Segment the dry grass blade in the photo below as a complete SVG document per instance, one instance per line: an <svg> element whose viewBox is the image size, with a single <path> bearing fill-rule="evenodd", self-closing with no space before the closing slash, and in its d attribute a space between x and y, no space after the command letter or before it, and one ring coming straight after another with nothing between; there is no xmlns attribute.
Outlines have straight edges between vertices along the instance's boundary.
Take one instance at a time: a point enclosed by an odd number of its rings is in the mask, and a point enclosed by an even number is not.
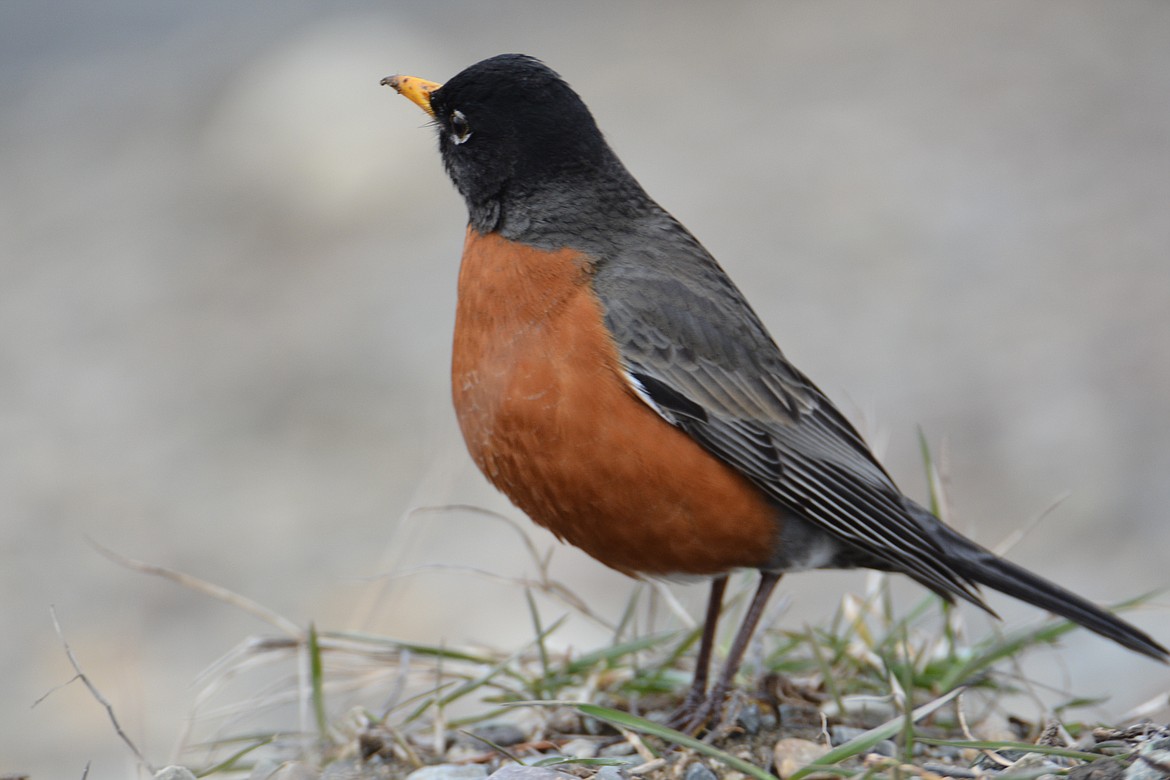
<svg viewBox="0 0 1170 780"><path fill-rule="evenodd" d="M50 605L50 614L54 628L63 645L67 657L76 675L74 679L80 679L95 699L104 707L113 726L118 736L129 748L138 760L152 775L155 771L123 729L117 718L112 705L96 687L89 678L82 670L70 646L65 638L54 608ZM88 774L88 763L85 772Z"/></svg>
<svg viewBox="0 0 1170 780"><path fill-rule="evenodd" d="M293 637L300 637L304 634L300 626L269 609L250 599L220 586L181 572L129 558L106 547L91 539L86 539L97 551L110 560L126 568L143 573L164 578L183 586L235 607L264 621Z"/></svg>
<svg viewBox="0 0 1170 780"><path fill-rule="evenodd" d="M417 507L406 514L406 519L412 519L418 515L460 511L477 514L485 518L505 524L519 536L539 574L537 579L506 577L471 567L421 566L395 576L402 576L427 569L460 569L474 572L487 576L514 582L560 600L579 614L610 630L614 629L612 623L596 613L568 587L549 576L549 565L553 549L542 556L523 526L507 515L472 505L451 504L437 506Z"/></svg>

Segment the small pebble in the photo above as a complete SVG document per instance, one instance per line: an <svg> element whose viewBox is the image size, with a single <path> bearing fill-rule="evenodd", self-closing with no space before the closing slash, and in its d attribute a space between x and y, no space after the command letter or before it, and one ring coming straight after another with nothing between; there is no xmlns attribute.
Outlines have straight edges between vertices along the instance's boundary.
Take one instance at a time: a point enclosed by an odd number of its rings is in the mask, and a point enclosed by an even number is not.
<svg viewBox="0 0 1170 780"><path fill-rule="evenodd" d="M334 761L328 764L320 776L321 780L388 780L391 776L390 767L379 759L366 761L356 757Z"/></svg>
<svg viewBox="0 0 1170 780"><path fill-rule="evenodd" d="M490 775L491 780L576 780L572 775L547 767L537 767L509 764L499 769Z"/></svg>
<svg viewBox="0 0 1170 780"><path fill-rule="evenodd" d="M1068 780L1121 780L1126 774L1125 769L1120 761L1109 759L1102 759L1077 766L1070 769L1067 776Z"/></svg>
<svg viewBox="0 0 1170 780"><path fill-rule="evenodd" d="M1006 771L1010 774L1027 774L1037 776L1037 780L1049 773L1061 772L1064 768L1050 757L1044 754L1031 752L1016 760Z"/></svg>
<svg viewBox="0 0 1170 780"><path fill-rule="evenodd" d="M737 725L741 727L747 735L754 735L759 733L761 729L761 716L759 707L755 702L745 705L739 712L736 719Z"/></svg>
<svg viewBox="0 0 1170 780"><path fill-rule="evenodd" d="M1072 749L1083 752L1091 752L1099 742L1092 733L1083 733L1072 746Z"/></svg>
<svg viewBox="0 0 1170 780"><path fill-rule="evenodd" d="M820 731L822 724L821 710L812 705L804 705L782 704L778 706L779 725L786 731L813 730Z"/></svg>
<svg viewBox="0 0 1170 780"><path fill-rule="evenodd" d="M491 748L483 742L462 735L466 741L458 741L450 745L442 756L443 764L462 764L475 761L476 758L488 752L492 752Z"/></svg>
<svg viewBox="0 0 1170 780"><path fill-rule="evenodd" d="M1095 746L1094 751L1106 756L1124 756L1132 752L1132 748L1128 745L1124 743L1117 744L1103 743L1099 743Z"/></svg>
<svg viewBox="0 0 1170 780"><path fill-rule="evenodd" d="M628 742L622 741L606 746L600 750L600 755L607 757L615 757L626 756L634 753L634 746Z"/></svg>
<svg viewBox="0 0 1170 780"><path fill-rule="evenodd" d="M960 761L963 757L963 749L949 745L933 745L933 751L936 757L946 759L952 761Z"/></svg>
<svg viewBox="0 0 1170 780"><path fill-rule="evenodd" d="M865 729L839 725L830 726L830 741L834 748L866 733ZM892 758L896 753L896 744L889 739L880 741L871 747L868 752Z"/></svg>
<svg viewBox="0 0 1170 780"><path fill-rule="evenodd" d="M846 697L842 702L844 711L840 711L834 702L829 702L824 705L824 713L831 717L836 715L867 728L878 726L896 716L897 712L891 702L868 696Z"/></svg>
<svg viewBox="0 0 1170 780"><path fill-rule="evenodd" d="M583 731L587 734L593 736L598 736L613 732L612 728L604 722L594 718L586 717L583 720Z"/></svg>
<svg viewBox="0 0 1170 780"><path fill-rule="evenodd" d="M1125 771L1125 780L1166 780L1170 775L1170 738L1162 738L1142 744L1135 759Z"/></svg>
<svg viewBox="0 0 1170 780"><path fill-rule="evenodd" d="M598 745L596 741L589 739L579 738L568 741L559 749L564 755L575 758L592 758L596 756L598 752Z"/></svg>
<svg viewBox="0 0 1170 780"><path fill-rule="evenodd" d="M686 768L684 775L684 780L717 780L717 775L707 766L700 762L696 761L690 763Z"/></svg>
<svg viewBox="0 0 1170 780"><path fill-rule="evenodd" d="M454 764L440 764L436 765L423 767L412 772L407 776L407 780L481 780L487 776L487 769L483 765L475 764L458 765Z"/></svg>
<svg viewBox="0 0 1170 780"><path fill-rule="evenodd" d="M506 747L527 741L527 735L524 730L512 723L499 722L497 723L488 723L469 730L471 734L501 747ZM479 742L480 746L484 744Z"/></svg>
<svg viewBox="0 0 1170 780"><path fill-rule="evenodd" d="M628 780L629 777L623 767L615 766L602 766L593 776L592 780Z"/></svg>
<svg viewBox="0 0 1170 780"><path fill-rule="evenodd" d="M1158 739L1145 742L1140 749L1143 753L1147 751L1163 751L1170 750L1170 737L1163 737Z"/></svg>
<svg viewBox="0 0 1170 780"><path fill-rule="evenodd" d="M553 711L549 717L548 725L552 730L561 734L578 734L582 732L583 728L582 720L580 716L575 710L565 707Z"/></svg>
<svg viewBox="0 0 1170 780"><path fill-rule="evenodd" d="M834 747L839 746L865 733L865 729L842 725L834 725L830 727L830 739L831 743Z"/></svg>
<svg viewBox="0 0 1170 780"><path fill-rule="evenodd" d="M969 768L929 762L924 762L921 767L924 771L939 775L943 777L954 778L958 780L965 780L978 777L977 773Z"/></svg>
<svg viewBox="0 0 1170 780"><path fill-rule="evenodd" d="M828 752L829 748L825 745L807 740L795 738L786 738L778 741L774 748L774 761L777 773L782 778L787 778L798 770L811 763Z"/></svg>

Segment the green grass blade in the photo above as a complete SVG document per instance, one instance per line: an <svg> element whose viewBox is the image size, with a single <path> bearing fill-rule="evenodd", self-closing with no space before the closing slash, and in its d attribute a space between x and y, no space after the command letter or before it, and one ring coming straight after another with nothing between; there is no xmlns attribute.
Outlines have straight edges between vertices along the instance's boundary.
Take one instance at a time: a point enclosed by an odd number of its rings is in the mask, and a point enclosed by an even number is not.
<svg viewBox="0 0 1170 780"><path fill-rule="evenodd" d="M912 709L913 705L913 672L911 659L907 658L902 666L902 673L899 682L902 692L903 725L901 731L901 747L903 763L913 763L913 750L916 733L915 722ZM908 639L904 647L909 647Z"/></svg>
<svg viewBox="0 0 1170 780"><path fill-rule="evenodd" d="M322 632L322 636L328 638L335 638L371 644L397 650L408 651L416 655L428 657L434 657L485 665L495 663L497 659L490 656L475 654L439 646L408 642L401 642L365 632L351 631Z"/></svg>
<svg viewBox="0 0 1170 780"><path fill-rule="evenodd" d="M943 497L940 491L939 477L929 445L924 430L919 426L918 435L921 455L926 472L929 488L929 501L928 508L937 517L941 517Z"/></svg>
<svg viewBox="0 0 1170 780"><path fill-rule="evenodd" d="M1064 747L1040 745L1024 742L983 740L953 740L919 737L918 741L925 744L940 746L948 746L963 749L989 750L994 751L1016 750L1088 761L1095 761L1107 757L1099 753L1090 753Z"/></svg>
<svg viewBox="0 0 1170 780"><path fill-rule="evenodd" d="M505 672L507 668L533 644L531 643L490 667L480 676L466 681L448 693L442 696L435 695L427 698L405 719L404 723L410 723L422 716L429 707L434 706L443 707L461 698L491 682L498 675ZM567 614L557 620L534 641L542 641L544 637L557 630L568 618Z"/></svg>
<svg viewBox="0 0 1170 780"><path fill-rule="evenodd" d="M686 632L674 649L663 661L660 665L660 669L667 669L673 667L699 640L703 630L703 626L699 626Z"/></svg>
<svg viewBox="0 0 1170 780"><path fill-rule="evenodd" d="M493 750L510 760L518 764L524 764L523 760L513 754L505 748L490 740L480 735L465 729L458 729L459 732L475 740L483 743Z"/></svg>
<svg viewBox="0 0 1170 780"><path fill-rule="evenodd" d="M622 615L614 629L612 642L617 643L621 641L622 636L626 630L632 623L636 613L637 604L643 591L643 583L638 583L632 590Z"/></svg>
<svg viewBox="0 0 1170 780"><path fill-rule="evenodd" d="M247 746L238 751L214 766L210 767L203 771L197 773L196 777L207 777L223 771L231 770L240 759L258 748L263 747L275 741L277 735L272 735L253 744Z"/></svg>
<svg viewBox="0 0 1170 780"><path fill-rule="evenodd" d="M663 725L616 710L595 705L574 702L573 706L584 715L624 728L657 737L671 743L688 748L719 761L729 767L760 780L778 780L775 776L757 766L706 743Z"/></svg>
<svg viewBox="0 0 1170 780"><path fill-rule="evenodd" d="M1030 629L1025 629L994 639L972 648L975 652L963 662L956 664L939 679L938 688L945 691L960 685L968 684L972 679L1000 661L1013 656L1031 647L1054 643L1063 635L1081 627L1072 621L1061 619ZM1165 591L1152 591L1111 606L1108 611L1116 613L1141 605L1162 594Z"/></svg>
<svg viewBox="0 0 1170 780"><path fill-rule="evenodd" d="M787 780L801 780L814 772L823 771L847 759L864 753L878 743L897 734L904 725L904 718L900 715L880 725L861 734L833 749L812 763L792 774ZM915 722L923 719L943 706L959 695L963 689L959 688L913 710L912 717Z"/></svg>
<svg viewBox="0 0 1170 780"><path fill-rule="evenodd" d="M660 644L673 638L676 634L672 632L667 634L645 637L583 654L568 663L565 668L567 674L579 674L587 671L599 663L611 663L633 653L654 648Z"/></svg>
<svg viewBox="0 0 1170 780"><path fill-rule="evenodd" d="M458 686L453 690L437 699L437 704L444 706L448 705L482 687L492 680L508 664L513 660L509 658L490 668L480 677L469 680Z"/></svg>
<svg viewBox="0 0 1170 780"><path fill-rule="evenodd" d="M541 618L534 597L530 588L525 588L525 594L536 636L535 640L541 664L542 675L540 679L533 681L533 692L536 698L546 698L547 685L551 678L549 658L545 641L545 632L542 627Z"/></svg>
<svg viewBox="0 0 1170 780"><path fill-rule="evenodd" d="M959 685L968 683L975 677L996 663L1037 645L1053 643L1060 637L1079 627L1074 623L1064 619L1032 629L1016 632L985 644L963 663L957 664L939 680L939 685L942 690L947 690Z"/></svg>
<svg viewBox="0 0 1170 780"><path fill-rule="evenodd" d="M325 707L323 687L323 665L321 648L318 634L314 623L310 623L308 630L308 648L310 664L311 698L318 734L321 739L326 739L328 732L328 722Z"/></svg>

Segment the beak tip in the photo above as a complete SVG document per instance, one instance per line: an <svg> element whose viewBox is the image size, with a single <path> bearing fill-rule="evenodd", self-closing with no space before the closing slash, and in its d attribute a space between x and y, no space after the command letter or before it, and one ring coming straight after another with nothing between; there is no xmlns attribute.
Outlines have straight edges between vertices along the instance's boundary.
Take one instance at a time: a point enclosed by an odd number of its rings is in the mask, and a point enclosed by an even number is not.
<svg viewBox="0 0 1170 780"><path fill-rule="evenodd" d="M418 106L433 118L435 114L430 102L432 93L440 88L441 84L410 76L395 75L383 78L379 84L394 88L398 93L406 97Z"/></svg>

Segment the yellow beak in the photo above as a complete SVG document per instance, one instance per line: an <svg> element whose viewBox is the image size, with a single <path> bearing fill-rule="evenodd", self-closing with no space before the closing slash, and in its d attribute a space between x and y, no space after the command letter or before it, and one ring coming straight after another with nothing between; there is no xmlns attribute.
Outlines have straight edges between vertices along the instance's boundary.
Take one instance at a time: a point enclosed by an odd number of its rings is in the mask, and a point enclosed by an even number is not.
<svg viewBox="0 0 1170 780"><path fill-rule="evenodd" d="M410 76L396 75L383 78L380 84L391 87L417 105L433 118L435 115L430 103L431 94L443 86L441 84Z"/></svg>

